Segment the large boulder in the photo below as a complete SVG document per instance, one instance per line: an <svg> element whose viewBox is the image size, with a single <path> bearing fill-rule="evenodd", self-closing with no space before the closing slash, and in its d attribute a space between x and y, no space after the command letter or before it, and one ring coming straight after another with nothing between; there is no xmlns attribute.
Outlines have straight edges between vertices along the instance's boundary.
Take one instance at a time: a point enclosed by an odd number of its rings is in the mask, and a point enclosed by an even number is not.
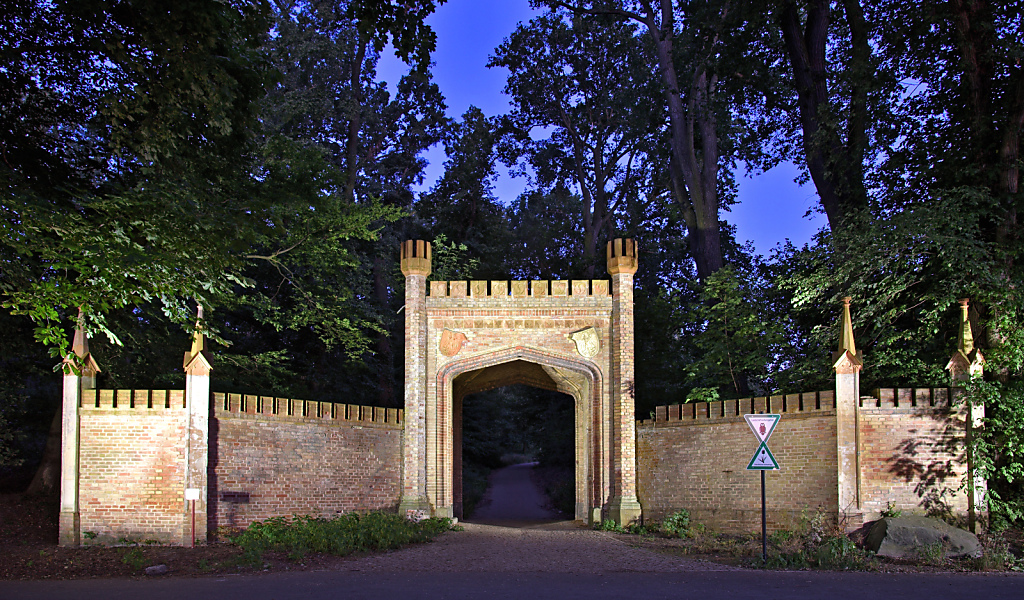
<svg viewBox="0 0 1024 600"><path fill-rule="evenodd" d="M911 516L895 518L883 518L874 523L870 529L864 547L880 556L894 558L905 558L920 557L922 553L941 548L947 558L981 556L982 549L977 537L972 533L952 526L940 520L926 517Z"/></svg>

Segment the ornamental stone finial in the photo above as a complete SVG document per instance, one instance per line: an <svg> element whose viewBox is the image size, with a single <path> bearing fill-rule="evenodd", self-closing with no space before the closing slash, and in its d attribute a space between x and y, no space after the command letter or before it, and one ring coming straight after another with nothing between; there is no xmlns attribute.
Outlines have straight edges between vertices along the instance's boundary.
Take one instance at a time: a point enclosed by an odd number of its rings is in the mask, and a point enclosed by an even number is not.
<svg viewBox="0 0 1024 600"><path fill-rule="evenodd" d="M638 266L637 257L637 249L635 241L630 238L618 238L608 242L607 247L607 267L609 274L614 275L622 273L633 274L637 271Z"/></svg>
<svg viewBox="0 0 1024 600"><path fill-rule="evenodd" d="M401 270L406 277L413 275L418 275L429 276L431 272L431 243L421 240L407 240L401 244Z"/></svg>
<svg viewBox="0 0 1024 600"><path fill-rule="evenodd" d="M833 354L834 367L838 372L842 371L859 370L862 366L862 353L856 349L853 330L850 306L852 298L848 296L843 298L843 305L840 329L840 337L838 351Z"/></svg>

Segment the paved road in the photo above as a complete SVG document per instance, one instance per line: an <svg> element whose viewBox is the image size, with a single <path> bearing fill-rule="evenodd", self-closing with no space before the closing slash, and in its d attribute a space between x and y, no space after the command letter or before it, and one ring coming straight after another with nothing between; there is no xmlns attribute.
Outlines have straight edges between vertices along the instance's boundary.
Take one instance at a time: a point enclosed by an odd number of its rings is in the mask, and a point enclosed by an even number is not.
<svg viewBox="0 0 1024 600"><path fill-rule="evenodd" d="M0 598L6 600L37 599L109 600L113 598L140 598L146 600L172 600L214 598L219 600L350 599L424 598L429 599L463 598L588 600L611 598L730 600L753 598L789 600L861 600L881 597L890 600L937 598L1020 599L1024 593L1024 578L1010 575L893 575L858 573L782 572L741 571L735 572L651 573L609 573L599 574L567 573L365 573L339 572L285 573L251 576L189 579L80 581L64 582L0 582Z"/></svg>
<svg viewBox="0 0 1024 600"><path fill-rule="evenodd" d="M765 572L740 569L632 548L613 535L539 518L552 515L535 512L541 506L533 492L508 488L532 487L527 466L498 472L491 505L477 517L489 523L466 523L465 531L446 533L431 543L342 563L340 570L243 576L47 582L0 582L0 600L114 599L171 600L214 598L221 600L348 599L429 598L557 599L638 598L692 598L702 600L753 598L855 600L882 598L889 600L932 598L983 598L987 600L1024 598L1024 575L898 575L865 573Z"/></svg>

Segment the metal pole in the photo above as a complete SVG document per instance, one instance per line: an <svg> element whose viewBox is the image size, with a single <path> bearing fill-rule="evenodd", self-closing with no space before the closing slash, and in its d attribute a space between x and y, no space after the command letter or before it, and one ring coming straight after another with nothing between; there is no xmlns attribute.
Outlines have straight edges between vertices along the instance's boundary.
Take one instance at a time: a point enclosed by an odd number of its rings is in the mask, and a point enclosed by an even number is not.
<svg viewBox="0 0 1024 600"><path fill-rule="evenodd" d="M767 549L766 526L766 505L765 482L765 471L761 469L761 486L762 530L762 554L763 562L767 562Z"/></svg>
<svg viewBox="0 0 1024 600"><path fill-rule="evenodd" d="M195 547L195 500L190 501L191 505L191 547Z"/></svg>

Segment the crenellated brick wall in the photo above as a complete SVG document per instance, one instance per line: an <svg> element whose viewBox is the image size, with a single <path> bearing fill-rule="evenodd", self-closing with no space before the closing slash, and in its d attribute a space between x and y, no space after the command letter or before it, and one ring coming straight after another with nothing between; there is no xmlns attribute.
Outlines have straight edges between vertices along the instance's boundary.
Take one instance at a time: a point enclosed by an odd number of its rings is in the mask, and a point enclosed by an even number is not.
<svg viewBox="0 0 1024 600"><path fill-rule="evenodd" d="M681 508L689 510L694 521L724 532L738 533L758 530L760 526L760 474L745 469L757 448L757 442L744 419L744 413L777 412L783 415L769 443L770 449L784 470L767 473L766 493L770 529L792 528L819 508L834 515L837 502L837 469L834 391L657 407L654 419L637 423L638 494L646 519L658 520Z"/></svg>
<svg viewBox="0 0 1024 600"><path fill-rule="evenodd" d="M210 435L208 531L243 528L253 521L275 516L302 514L327 516L354 511L394 510L401 494L401 471L403 416L402 410L269 397L214 393Z"/></svg>
<svg viewBox="0 0 1024 600"><path fill-rule="evenodd" d="M967 508L967 495L960 488L966 474L964 455L964 409L955 405L955 396L963 390L956 388L899 388L873 390L871 396L861 398L859 410L860 436L861 505L868 516L874 517L891 503L901 510L915 512L944 512L963 513Z"/></svg>
<svg viewBox="0 0 1024 600"><path fill-rule="evenodd" d="M951 512L959 515L967 512L967 495L959 490L967 472L963 454L964 411L950 402L958 390L945 388L874 389L872 396L861 397L855 414L856 436L854 499L849 506L839 506L836 395L831 391L657 407L654 419L637 422L638 491L645 518L659 519L682 507L690 511L695 521L725 532L752 532L760 528L760 480L758 472L745 470L758 445L741 415L762 412L783 414L768 444L782 470L767 472L766 491L769 529L793 528L819 508L852 527L877 518L888 505L909 513Z"/></svg>
<svg viewBox="0 0 1024 600"><path fill-rule="evenodd" d="M187 415L183 390L82 390L80 409L80 467L79 492L81 532L96 542L109 543L126 538L138 541L155 540L164 543L180 543L186 533L186 504L182 495L185 484L185 458Z"/></svg>

